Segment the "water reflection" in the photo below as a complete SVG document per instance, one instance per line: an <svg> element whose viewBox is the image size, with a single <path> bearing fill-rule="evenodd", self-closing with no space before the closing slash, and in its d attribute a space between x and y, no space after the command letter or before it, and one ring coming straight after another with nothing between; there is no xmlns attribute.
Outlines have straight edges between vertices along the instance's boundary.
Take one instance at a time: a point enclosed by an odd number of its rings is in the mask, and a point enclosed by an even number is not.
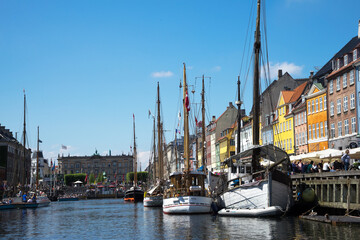
<svg viewBox="0 0 360 240"><path fill-rule="evenodd" d="M181 215L177 216L163 214L162 208L144 208L142 203L126 203L120 199L110 199L106 200L90 200L74 202L61 202L53 203L47 208L20 210L0 210L0 239L7 239L121 239L224 239L352 239L357 239L360 234L358 226L333 226L329 224L307 221L292 217L276 219L237 218L206 215Z"/></svg>

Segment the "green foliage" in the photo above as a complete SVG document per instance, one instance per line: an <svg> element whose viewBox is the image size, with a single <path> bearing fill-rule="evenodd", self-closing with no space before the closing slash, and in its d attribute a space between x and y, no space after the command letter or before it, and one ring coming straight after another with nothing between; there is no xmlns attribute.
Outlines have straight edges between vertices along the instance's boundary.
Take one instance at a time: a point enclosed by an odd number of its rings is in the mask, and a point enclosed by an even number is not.
<svg viewBox="0 0 360 240"><path fill-rule="evenodd" d="M95 178L94 173L91 173L88 178L88 181L90 184L95 182Z"/></svg>
<svg viewBox="0 0 360 240"><path fill-rule="evenodd" d="M142 172L137 172L137 180L143 182L147 182L148 178L148 172L144 172L146 171ZM134 179L134 172L128 172L126 176L126 181L128 182L132 182Z"/></svg>
<svg viewBox="0 0 360 240"><path fill-rule="evenodd" d="M79 180L80 181L85 182L86 174L82 173L78 173L76 174L66 174L64 177L64 181L67 186L71 186L72 184L73 183Z"/></svg>
<svg viewBox="0 0 360 240"><path fill-rule="evenodd" d="M102 182L104 182L106 178L106 177L103 173L99 173L96 179L96 181L97 183Z"/></svg>

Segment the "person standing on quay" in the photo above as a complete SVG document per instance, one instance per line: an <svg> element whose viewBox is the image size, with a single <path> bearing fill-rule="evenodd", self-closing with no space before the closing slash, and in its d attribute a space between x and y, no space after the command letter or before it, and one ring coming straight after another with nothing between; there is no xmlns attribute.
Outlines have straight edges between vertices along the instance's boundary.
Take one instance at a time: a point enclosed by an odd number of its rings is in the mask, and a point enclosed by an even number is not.
<svg viewBox="0 0 360 240"><path fill-rule="evenodd" d="M345 153L341 158L343 164L346 172L347 171L349 170L350 160L349 151L348 148L345 152Z"/></svg>

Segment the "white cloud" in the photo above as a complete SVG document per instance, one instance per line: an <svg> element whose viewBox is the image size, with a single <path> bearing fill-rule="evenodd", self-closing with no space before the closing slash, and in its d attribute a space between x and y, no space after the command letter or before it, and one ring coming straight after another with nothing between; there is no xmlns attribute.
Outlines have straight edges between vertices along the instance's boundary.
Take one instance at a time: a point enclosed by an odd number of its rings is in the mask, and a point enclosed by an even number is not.
<svg viewBox="0 0 360 240"><path fill-rule="evenodd" d="M300 66L296 65L293 63L284 62L280 63L279 62L275 63L270 62L269 65L270 71L270 75L271 79L273 79L277 78L278 74L278 70L281 69L283 73L287 72L293 77L301 77L304 66Z"/></svg>
<svg viewBox="0 0 360 240"><path fill-rule="evenodd" d="M216 66L212 68L212 71L217 72L221 71L221 66Z"/></svg>
<svg viewBox="0 0 360 240"><path fill-rule="evenodd" d="M154 78L165 78L170 77L174 75L173 72L169 71L161 71L159 72L154 72L150 75Z"/></svg>
<svg viewBox="0 0 360 240"><path fill-rule="evenodd" d="M148 165L149 161L150 151L145 151L147 152L139 152L137 156L138 158L137 157L138 165L138 170L140 170L140 162L141 164L141 169L143 172Z"/></svg>

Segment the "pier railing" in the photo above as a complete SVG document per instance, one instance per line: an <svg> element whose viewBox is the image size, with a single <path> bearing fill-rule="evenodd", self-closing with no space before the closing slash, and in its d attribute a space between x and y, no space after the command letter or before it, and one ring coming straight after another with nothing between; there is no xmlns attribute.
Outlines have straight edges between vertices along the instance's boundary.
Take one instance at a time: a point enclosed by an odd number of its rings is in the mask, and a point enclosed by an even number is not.
<svg viewBox="0 0 360 240"><path fill-rule="evenodd" d="M350 171L342 171L330 172L297 174L291 175L292 182L294 189L294 196L296 199L296 194L299 190L301 188L300 184L305 184L309 187L313 188L318 199L319 206L341 209L346 209L347 211L356 209L360 209L360 171L356 170Z"/></svg>

